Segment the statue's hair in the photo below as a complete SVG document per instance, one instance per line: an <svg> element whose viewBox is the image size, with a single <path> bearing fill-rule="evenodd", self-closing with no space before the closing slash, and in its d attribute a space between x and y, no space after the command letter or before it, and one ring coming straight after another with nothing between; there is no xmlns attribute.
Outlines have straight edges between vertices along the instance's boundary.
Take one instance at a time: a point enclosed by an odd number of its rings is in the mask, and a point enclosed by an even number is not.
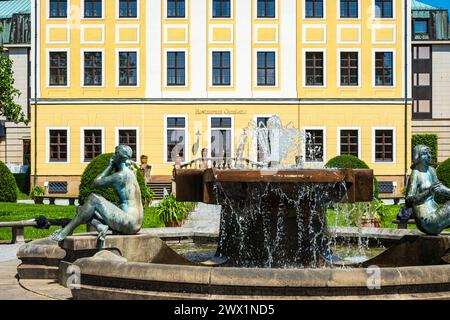
<svg viewBox="0 0 450 320"><path fill-rule="evenodd" d="M412 162L411 169L415 169L418 164L423 153L431 149L427 146L423 145L417 145L413 150L413 157Z"/></svg>

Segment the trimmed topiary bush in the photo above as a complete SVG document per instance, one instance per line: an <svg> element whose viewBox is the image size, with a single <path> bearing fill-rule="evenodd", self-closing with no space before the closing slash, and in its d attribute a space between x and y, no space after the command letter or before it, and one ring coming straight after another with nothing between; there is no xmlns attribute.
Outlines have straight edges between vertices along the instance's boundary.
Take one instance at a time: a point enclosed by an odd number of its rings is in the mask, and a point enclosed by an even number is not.
<svg viewBox="0 0 450 320"><path fill-rule="evenodd" d="M13 175L8 168L4 163L0 161L0 202L16 202L17 200L17 186L16 181Z"/></svg>
<svg viewBox="0 0 450 320"><path fill-rule="evenodd" d="M91 193L95 193L103 197L114 204L119 205L119 200L117 195L114 189L110 188L106 189L102 189L94 188L93 185L94 179L107 168L113 153L109 153L100 155L93 160L89 164L84 171L81 180L79 188L79 201L80 205L84 204L87 199ZM143 203L147 202L148 192L145 183L144 179L137 169L136 173L137 179L140 187L142 198Z"/></svg>
<svg viewBox="0 0 450 320"><path fill-rule="evenodd" d="M447 187L450 187L450 158L443 162L437 167L436 171L438 179ZM435 194L435 198L436 202L442 204L450 200L450 197L442 196L444 195Z"/></svg>
<svg viewBox="0 0 450 320"><path fill-rule="evenodd" d="M331 159L325 164L325 168L360 169L370 169L368 165L363 161L356 157L352 155L341 155L335 157ZM376 178L374 176L374 198L378 198L379 193L378 188L378 183Z"/></svg>
<svg viewBox="0 0 450 320"><path fill-rule="evenodd" d="M432 162L431 165L435 167L437 164L438 142L438 138L436 134L416 134L412 136L412 150L414 150L415 146L420 145L424 145L429 147L431 151L432 158Z"/></svg>

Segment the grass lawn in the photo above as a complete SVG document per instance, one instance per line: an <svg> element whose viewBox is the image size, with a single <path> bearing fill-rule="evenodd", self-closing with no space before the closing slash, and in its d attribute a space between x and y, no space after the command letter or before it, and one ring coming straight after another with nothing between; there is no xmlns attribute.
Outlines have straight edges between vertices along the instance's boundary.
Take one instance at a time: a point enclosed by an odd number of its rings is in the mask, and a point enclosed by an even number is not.
<svg viewBox="0 0 450 320"><path fill-rule="evenodd" d="M70 206L41 205L31 204L5 203L0 203L0 222L11 221L29 220L40 216L44 216L49 219L73 218L76 212L76 206ZM164 227L164 225L156 214L154 206L151 208L145 208L144 215L144 228L159 227ZM34 239L46 237L59 227L52 227L47 230L41 230L30 227L25 227L25 239ZM11 228L0 228L0 240L11 240ZM86 226L84 225L77 228L75 233L86 232Z"/></svg>

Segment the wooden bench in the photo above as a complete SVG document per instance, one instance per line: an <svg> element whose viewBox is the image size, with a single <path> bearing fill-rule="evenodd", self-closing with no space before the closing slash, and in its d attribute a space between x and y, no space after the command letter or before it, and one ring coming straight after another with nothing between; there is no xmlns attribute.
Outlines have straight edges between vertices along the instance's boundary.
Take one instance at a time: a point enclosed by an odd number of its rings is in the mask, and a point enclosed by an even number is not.
<svg viewBox="0 0 450 320"><path fill-rule="evenodd" d="M76 196L67 196L47 195L42 195L40 196L35 196L35 203L38 204L43 204L43 201L48 198L50 206L51 205L55 205L55 200L69 200L69 205L75 205L75 201L79 198Z"/></svg>
<svg viewBox="0 0 450 320"><path fill-rule="evenodd" d="M380 194L379 197L382 200L393 200L395 205L399 204L400 200L401 200L406 198L402 195L396 195Z"/></svg>
<svg viewBox="0 0 450 320"><path fill-rule="evenodd" d="M25 227L36 227L37 223L34 220L22 221L0 222L0 228L5 227L11 227L12 229L12 244L21 243L25 243L24 230Z"/></svg>
<svg viewBox="0 0 450 320"><path fill-rule="evenodd" d="M407 229L407 226L410 225L415 225L415 220L413 219L409 219L408 221L404 221L396 220L392 221L393 224L397 224L397 228L400 229Z"/></svg>

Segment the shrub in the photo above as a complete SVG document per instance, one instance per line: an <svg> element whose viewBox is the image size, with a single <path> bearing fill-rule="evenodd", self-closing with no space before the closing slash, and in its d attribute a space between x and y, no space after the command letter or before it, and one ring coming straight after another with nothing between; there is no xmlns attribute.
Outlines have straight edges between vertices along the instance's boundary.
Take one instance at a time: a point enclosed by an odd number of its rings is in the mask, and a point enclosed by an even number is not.
<svg viewBox="0 0 450 320"><path fill-rule="evenodd" d="M95 193L103 197L107 200L119 206L119 199L116 193L113 188L102 189L93 187L93 183L95 178L105 170L109 164L111 158L113 153L101 154L88 164L82 175L80 184L79 189L79 201L80 205L84 204L90 194ZM137 179L141 192L142 202L145 203L148 194L144 179L137 169L136 173Z"/></svg>
<svg viewBox="0 0 450 320"><path fill-rule="evenodd" d="M180 225L186 218L189 212L191 212L195 206L195 204L187 202L178 202L173 195L168 195L162 200L156 209L156 212L162 222L167 226L173 226Z"/></svg>
<svg viewBox="0 0 450 320"><path fill-rule="evenodd" d="M450 187L450 158L443 162L437 167L436 171L438 179L447 187ZM444 203L449 200L450 200L450 197L445 196L437 194L436 193L435 198L436 202L443 204Z"/></svg>
<svg viewBox="0 0 450 320"><path fill-rule="evenodd" d="M363 161L356 157L352 155L341 155L333 158L328 161L325 165L326 168L335 168L356 169L370 169L368 165ZM374 198L378 198L379 193L378 188L378 183L376 178L374 176Z"/></svg>
<svg viewBox="0 0 450 320"><path fill-rule="evenodd" d="M17 200L17 185L13 175L8 168L4 163L0 161L0 202L16 202Z"/></svg>
<svg viewBox="0 0 450 320"><path fill-rule="evenodd" d="M45 189L43 187L39 186L36 186L32 188L29 194L29 195L32 200L34 200L36 196L41 196L45 194Z"/></svg>
<svg viewBox="0 0 450 320"><path fill-rule="evenodd" d="M416 134L412 136L412 150L414 150L415 146L420 145L424 145L429 147L431 151L432 158L432 162L431 165L436 167L437 163L438 139L438 138L436 134Z"/></svg>

